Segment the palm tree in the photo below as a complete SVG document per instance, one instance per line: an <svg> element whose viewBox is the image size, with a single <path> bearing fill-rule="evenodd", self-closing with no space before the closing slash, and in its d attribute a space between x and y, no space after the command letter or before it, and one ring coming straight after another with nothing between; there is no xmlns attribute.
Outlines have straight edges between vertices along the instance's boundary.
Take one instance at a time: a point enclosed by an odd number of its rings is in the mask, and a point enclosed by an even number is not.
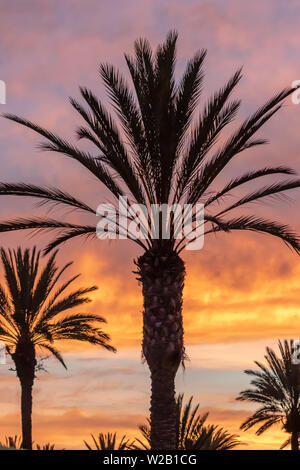
<svg viewBox="0 0 300 470"><path fill-rule="evenodd" d="M36 445L36 450L40 451L43 450L49 451L50 450L55 450L55 444L48 443L43 445L37 444ZM64 450L63 448L62 450Z"/></svg>
<svg viewBox="0 0 300 470"><path fill-rule="evenodd" d="M56 251L49 259L44 268L40 270L40 253L36 248L23 250L19 248L13 251L1 249L1 257L4 270L7 290L0 284L0 338L6 345L7 350L14 362L21 387L22 443L22 447L26 449L32 449L32 392L37 366L37 348L50 352L66 369L65 363L61 355L54 345L55 340L78 340L101 346L113 352L113 347L109 345L109 336L102 331L96 324L106 322L102 317L94 314L84 313L69 314L69 310L82 305L90 301L87 295L97 287L80 288L64 296L66 289L77 279L79 275L74 276L59 286L57 284L62 275L72 263L68 263L60 270L56 264Z"/></svg>
<svg viewBox="0 0 300 470"><path fill-rule="evenodd" d="M300 416L300 381L299 366L292 363L293 347L293 342L285 340L284 342L278 341L280 356L279 358L271 348L266 348L267 354L265 355L266 365L256 361L255 362L259 370L245 370L245 373L253 377L250 388L241 392L236 400L253 402L259 404L260 408L241 425L241 429L247 430L256 425L260 425L256 432L259 436L275 424L280 424L285 431L292 436L283 444L282 449L290 442L292 450L299 450Z"/></svg>
<svg viewBox="0 0 300 470"><path fill-rule="evenodd" d="M180 254L184 248L189 248L199 235L192 230L180 235L178 216L171 212L167 217L145 217L139 224L140 231L129 229L136 216L136 203L140 204L150 215L152 206L163 208L165 204L189 204L193 209L198 202L204 204L204 235L241 230L252 231L276 236L299 253L300 246L298 238L288 226L253 215L230 216L231 212L253 202L299 187L300 180L292 177L267 184L221 207L231 191L273 175L293 175L295 171L285 166L263 166L227 181L223 187L214 190L212 185L228 164L248 149L262 145L267 141L253 136L281 107L284 99L294 90L288 88L275 95L238 127L223 146L216 147L223 129L235 118L241 102L229 98L241 78L241 70L237 71L221 89L210 98L194 120L203 80L203 62L207 51L201 50L189 61L181 79L176 83L174 75L177 34L172 31L154 53L148 41L143 39L135 41L135 57L125 55L134 91L128 86L124 77L112 66L103 63L99 69L118 119L114 120L93 92L85 88L80 89L85 106L71 98L71 103L86 123L77 130L78 138L88 140L95 148L95 154L83 150L40 126L18 116L6 114L6 117L33 130L46 139L41 148L75 159L114 195L116 220L114 230L108 225L102 228L102 238L127 238L135 242L143 251L136 261L138 279L141 283L144 298L142 351L150 370L152 383L151 410L151 445L153 449L175 449L176 442L175 376L185 356L184 350L182 312L182 295L186 268ZM59 235L45 248L47 253L62 243L80 236L96 236L95 220L88 226L45 217L15 219L0 224L0 231L51 229ZM62 190L27 184L2 183L0 187L0 194L38 198L43 203L49 202L96 215L96 209ZM195 223L199 214L189 210L190 222ZM127 217L123 214L127 206Z"/></svg>
<svg viewBox="0 0 300 470"><path fill-rule="evenodd" d="M179 394L176 398L176 411L177 415L176 424L176 450L229 450L234 448L241 444L236 435L231 433L216 425L211 425L205 424L209 414L208 412L202 415L198 414L199 403L193 409L192 405L193 397L183 406L184 394ZM149 450L151 438L150 427L150 420L148 419L146 425L138 426L143 436L144 442L137 438L135 439L140 445L140 447L135 447L141 450Z"/></svg>
<svg viewBox="0 0 300 470"><path fill-rule="evenodd" d="M133 444L124 434L118 443L117 440L117 433L112 434L108 432L107 434L103 433L99 433L98 437L95 437L92 433L91 435L93 442L91 445L85 441L84 442L88 450L128 450L133 449Z"/></svg>
<svg viewBox="0 0 300 470"><path fill-rule="evenodd" d="M22 437L18 435L14 435L16 436L5 436L5 444L0 443L0 446L5 448L10 449L20 450L22 447Z"/></svg>
<svg viewBox="0 0 300 470"><path fill-rule="evenodd" d="M14 435L16 436L5 436L5 445L0 442L0 450L2 449L1 448L19 450L23 449L22 448L22 437L18 435ZM36 444L36 450L54 450L55 448L55 444L48 443L44 445Z"/></svg>

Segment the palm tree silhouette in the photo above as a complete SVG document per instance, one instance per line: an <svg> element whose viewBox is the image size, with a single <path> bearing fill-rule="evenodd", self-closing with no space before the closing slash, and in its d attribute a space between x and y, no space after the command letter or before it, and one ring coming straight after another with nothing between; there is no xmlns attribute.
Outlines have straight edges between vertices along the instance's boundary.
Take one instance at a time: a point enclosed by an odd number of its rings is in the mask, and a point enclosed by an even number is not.
<svg viewBox="0 0 300 470"><path fill-rule="evenodd" d="M241 78L241 70L237 71L221 89L211 97L198 115L197 122L192 123L202 89L203 75L202 66L207 51L201 50L190 60L180 81L176 82L174 76L177 34L172 31L154 53L148 41L143 39L135 41L135 57L125 56L135 92L130 89L121 73L112 66L105 64L100 65L100 74L104 82L118 119L118 125L93 92L85 88L80 89L86 107L71 98L71 103L86 123L77 130L78 138L87 140L95 146L95 154L82 150L42 127L18 116L6 114L6 117L33 130L45 138L42 148L74 159L108 189L116 199L128 197L128 219L121 215L116 202L116 233L135 242L144 252L136 261L138 278L141 282L144 297L143 328L143 354L151 371L151 445L153 449L174 449L176 445L175 375L185 355L184 350L182 315L182 296L185 273L185 265L179 254L198 238L194 231L186 233L179 239L178 218L172 213L164 219L161 215L154 222L154 230L150 231L150 219L141 222L140 234L125 229L135 217L134 203L142 204L151 215L151 205L190 204L193 208L198 201L204 204L204 235L241 230L258 232L278 237L298 253L300 246L298 238L288 226L253 215L227 217L231 212L249 204L300 186L299 179L291 178L267 184L228 204L220 207L233 190L271 175L294 175L294 170L284 166L271 167L264 165L260 170L251 170L226 182L223 187L214 190L212 186L216 178L230 162L246 150L264 144L265 140L253 137L260 128L281 108L283 100L295 90L289 88L278 93L241 124L222 147L215 148L223 129L235 118L241 101L230 101L230 96ZM52 229L59 234L46 248L47 253L64 242L79 236L96 236L95 221L90 225L81 225L49 218L24 218L0 223L0 232L27 229ZM0 187L0 194L38 198L42 201L66 206L95 215L96 210L76 197L58 189L27 184L14 184L2 183ZM107 225L101 235L114 238L115 232ZM192 223L197 219L198 213L190 214ZM166 232L170 238L163 237Z"/></svg>
<svg viewBox="0 0 300 470"><path fill-rule="evenodd" d="M176 450L230 450L241 444L237 435L231 433L216 425L210 425L206 424L209 412L202 415L198 414L199 404L192 408L193 395L184 406L184 394L179 394L176 398L176 411L177 415L176 424ZM146 425L138 426L143 436L144 442L137 438L135 439L140 445L140 447L135 447L141 450L150 450L150 420L148 419Z"/></svg>
<svg viewBox="0 0 300 470"><path fill-rule="evenodd" d="M22 437L17 435L13 436L5 436L5 445L0 442L0 450L2 449L1 448L15 450L21 450L22 448ZM36 450L55 450L55 444L47 443L43 445L37 443L36 446ZM64 450L66 449L61 449Z"/></svg>
<svg viewBox="0 0 300 470"><path fill-rule="evenodd" d="M3 447L9 449L16 449L20 450L22 447L22 437L18 435L13 435L15 436L5 436L5 444L2 444L0 441L0 448Z"/></svg>
<svg viewBox="0 0 300 470"><path fill-rule="evenodd" d="M116 351L113 347L109 345L109 336L102 331L97 324L106 322L101 316L87 313L65 314L71 309L83 305L91 300L86 295L95 290L95 286L78 289L64 296L66 289L77 279L79 275L74 276L59 286L57 284L62 275L72 263L66 264L62 269L58 269L55 259L57 251L50 257L44 268L40 270L40 253L36 248L23 250L19 248L13 251L1 249L1 257L4 270L7 290L0 284L0 338L6 345L7 350L14 362L21 387L22 443L22 449L32 449L32 391L37 367L37 349L47 350L66 368L65 363L61 355L54 345L57 340L78 340L101 346L111 351Z"/></svg>
<svg viewBox="0 0 300 470"><path fill-rule="evenodd" d="M88 450L132 450L133 443L123 435L121 439L117 443L117 433L101 433L96 437L91 433L92 441L92 445L84 441L84 443Z"/></svg>
<svg viewBox="0 0 300 470"><path fill-rule="evenodd" d="M255 362L259 370L245 370L245 373L253 377L250 388L241 392L237 399L241 401L248 401L260 404L260 408L241 425L241 429L247 430L259 423L260 426L255 433L259 436L275 424L281 424L283 429L292 436L280 447L283 448L291 442L291 450L299 450L300 416L300 374L299 365L293 364L292 359L294 351L293 346L293 340L289 341L285 340L284 342L278 341L280 356L279 358L271 348L266 348L267 354L265 355L266 365L256 361Z"/></svg>

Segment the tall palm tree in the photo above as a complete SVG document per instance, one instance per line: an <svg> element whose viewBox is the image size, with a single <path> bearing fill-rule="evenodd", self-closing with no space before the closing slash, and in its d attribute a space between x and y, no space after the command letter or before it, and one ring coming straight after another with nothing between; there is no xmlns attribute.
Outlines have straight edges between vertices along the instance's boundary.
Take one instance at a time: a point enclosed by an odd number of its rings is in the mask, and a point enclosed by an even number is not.
<svg viewBox="0 0 300 470"><path fill-rule="evenodd" d="M229 98L241 78L241 70L237 71L221 89L210 98L200 111L196 110L202 88L205 50L198 52L188 63L182 78L176 83L174 74L177 34L172 31L154 53L148 41L143 39L135 41L135 56L124 55L133 84L133 92L124 78L112 65L102 64L99 70L118 118L118 124L91 90L84 88L79 89L86 106L71 98L71 104L86 123L77 130L78 138L87 140L95 146L95 154L84 151L51 132L23 118L8 113L6 117L33 130L45 138L42 148L73 159L86 169L112 193L116 201L121 198L124 206L127 196L127 219L119 210L116 202L116 229L117 236L130 238L144 251L136 261L138 278L141 282L144 299L143 353L150 369L152 385L151 408L151 443L153 449L175 449L176 442L175 376L184 356L182 313L182 296L185 273L185 265L179 254L199 236L194 232L185 234L179 240L178 217L171 212L170 217L155 217L154 230L150 231L151 217L141 222L139 234L125 228L135 217L137 203L147 208L149 214L153 205L189 204L193 207L199 202L204 204L205 212L204 217L205 235L240 230L259 232L277 237L299 253L300 246L298 238L288 226L253 215L230 216L231 212L253 202L299 187L300 180L292 177L295 171L285 166L270 167L264 163L261 169L251 170L226 182L222 188L213 189L213 184L224 168L248 149L263 145L266 141L253 135L281 108L283 100L294 90L286 89L275 95L238 127L224 145L215 148L223 129L235 118L241 102ZM46 248L47 253L64 242L79 236L96 236L95 220L88 226L50 218L23 218L4 222L0 226L1 232L25 229L52 229L59 234ZM38 198L42 201L66 206L95 215L97 210L64 190L25 184L2 183L0 187L0 194ZM252 190L248 194L220 207L232 190L244 187L247 183L259 181L270 175L291 176ZM108 225L103 230L102 236L114 238L113 230ZM195 222L199 214L192 212L191 221Z"/></svg>
<svg viewBox="0 0 300 470"><path fill-rule="evenodd" d="M259 404L260 408L241 425L241 429L247 430L256 425L260 425L256 432L259 436L275 424L280 424L285 431L291 435L289 439L283 444L282 448L291 443L291 450L299 450L300 416L300 367L292 362L293 348L293 342L285 340L284 342L278 341L280 356L279 358L271 348L266 348L267 354L265 355L266 365L256 361L255 362L259 370L245 370L245 373L253 377L250 388L241 392L236 400L253 402Z"/></svg>
<svg viewBox="0 0 300 470"><path fill-rule="evenodd" d="M62 275L72 263L66 264L63 268L59 269L56 264L56 251L49 259L44 267L40 270L40 253L36 248L23 250L19 249L13 251L1 249L1 256L6 282L6 290L0 283L0 338L6 345L7 350L14 362L21 387L22 443L22 447L26 449L32 449L32 392L37 366L37 349L48 351L66 368L63 358L54 344L57 340L78 340L101 346L111 351L115 351L113 347L109 345L109 336L100 329L98 324L106 321L100 316L88 313L69 313L70 309L83 305L91 300L86 296L97 287L80 288L66 295L62 295L79 275L74 276L58 286L58 282Z"/></svg>
<svg viewBox="0 0 300 470"><path fill-rule="evenodd" d="M176 398L176 411L177 415L176 424L176 450L230 450L241 444L236 435L231 433L216 425L210 425L206 424L209 412L202 415L198 414L199 403L193 409L192 404L193 398L192 396L184 406L183 404L184 398L184 394L179 394ZM146 425L138 426L143 436L144 442L137 438L136 440L140 445L139 450L149 450L150 446L150 420L148 419Z"/></svg>
<svg viewBox="0 0 300 470"><path fill-rule="evenodd" d="M85 440L84 443L88 450L132 450L133 448L133 444L124 434L118 443L117 438L117 433L109 433L100 433L96 438L92 433L92 444L88 444Z"/></svg>

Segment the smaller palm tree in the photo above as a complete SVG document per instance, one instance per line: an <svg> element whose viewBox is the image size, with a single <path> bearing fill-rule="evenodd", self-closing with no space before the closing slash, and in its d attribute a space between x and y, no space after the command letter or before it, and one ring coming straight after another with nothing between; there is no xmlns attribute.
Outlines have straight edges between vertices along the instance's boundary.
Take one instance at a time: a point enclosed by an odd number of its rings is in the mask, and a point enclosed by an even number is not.
<svg viewBox="0 0 300 470"><path fill-rule="evenodd" d="M109 343L110 337L99 328L99 323L105 322L104 318L94 314L86 313L66 314L72 309L90 301L86 294L94 291L97 287L80 288L66 295L65 290L77 279L79 275L74 276L57 287L58 281L66 270L72 263L68 263L60 270L56 265L56 252L51 256L43 269L39 270L40 252L35 249L23 251L19 248L13 251L0 250L7 288L0 286L0 338L6 345L7 350L14 362L21 387L22 446L25 449L32 449L32 390L35 377L35 373L38 369L37 359L37 349L47 350L66 368L65 363L61 355L54 345L57 340L76 340L83 341L103 347L111 351L116 351Z"/></svg>
<svg viewBox="0 0 300 470"><path fill-rule="evenodd" d="M36 450L47 450L45 451L51 450L55 450L55 444L48 443L43 445L36 444Z"/></svg>
<svg viewBox="0 0 300 470"><path fill-rule="evenodd" d="M205 424L209 414L208 412L202 415L198 414L200 404L197 404L193 409L192 405L193 397L189 399L186 405L183 405L184 398L184 394L179 394L176 398L176 412L177 416L176 423L176 450L229 450L234 448L241 444L237 438L238 436L230 433L217 425L211 425ZM150 420L147 418L147 424L138 426L143 436L144 440L136 439L140 446L135 449L146 450L150 450Z"/></svg>
<svg viewBox="0 0 300 470"><path fill-rule="evenodd" d="M20 450L22 447L22 440L21 436L17 435L13 436L5 436L5 442L4 444L0 443L0 447L3 448L9 449Z"/></svg>
<svg viewBox="0 0 300 470"><path fill-rule="evenodd" d="M292 450L299 450L300 416L300 370L298 365L293 364L292 358L294 353L293 340L283 342L279 341L278 345L281 357L278 357L272 349L266 348L267 354L265 355L266 365L256 361L255 362L259 370L245 370L245 373L253 377L250 388L241 392L236 400L258 403L261 406L241 425L241 429L247 430L256 425L260 425L255 434L260 435L274 425L279 424L290 436L280 448L283 448L290 443Z"/></svg>
<svg viewBox="0 0 300 470"><path fill-rule="evenodd" d="M4 449L17 450L21 450L22 448L22 437L18 435L14 435L16 436L5 436L5 444L0 443L0 450ZM44 445L36 444L36 450L54 450L55 448L55 444L48 443Z"/></svg>
<svg viewBox="0 0 300 470"><path fill-rule="evenodd" d="M134 442L131 442L124 434L118 443L117 438L117 433L100 433L96 438L92 433L91 436L93 441L91 445L85 441L84 442L88 450L96 450L100 451L105 450L128 450L133 449Z"/></svg>

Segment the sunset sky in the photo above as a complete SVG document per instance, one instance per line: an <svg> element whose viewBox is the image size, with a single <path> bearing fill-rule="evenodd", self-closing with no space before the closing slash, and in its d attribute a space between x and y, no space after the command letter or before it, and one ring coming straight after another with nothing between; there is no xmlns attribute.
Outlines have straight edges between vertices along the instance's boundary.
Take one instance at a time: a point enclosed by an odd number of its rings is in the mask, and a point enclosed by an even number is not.
<svg viewBox="0 0 300 470"><path fill-rule="evenodd" d="M244 100L235 125L270 98L273 94L300 78L300 1L252 0L203 1L199 0L114 0L109 2L100 0L72 0L44 2L36 0L0 1L0 79L5 81L7 88L6 105L0 105L0 111L22 115L75 142L75 131L80 121L68 101L69 95L79 99L78 85L87 86L108 103L98 72L100 62L111 62L127 75L123 53L132 51L134 39L147 36L155 48L174 27L179 32L177 71L178 77L183 72L186 62L198 49L207 48L204 89L200 104L204 104L209 94L223 85L238 67L243 66L243 78L234 95ZM276 347L277 339L300 338L300 259L281 242L262 235L236 233L206 237L202 251L183 253L187 271L184 295L184 321L186 350L189 360L177 376L177 390L201 403L201 411L210 411L209 421L240 435L247 449L278 449L287 436L278 427L257 438L254 431L239 431L239 426L254 407L235 401L236 395L250 383L243 370L252 367L254 360L263 360L266 345ZM83 439L88 440L90 433L113 431L135 438L137 425L144 422L149 408L149 376L147 365L141 362L142 291L135 278L133 260L142 252L127 241L82 240L63 245L58 258L61 264L73 259L69 275L82 273L77 286L99 285L87 309L108 319L105 328L118 352L114 354L76 343L60 344L69 370L50 358L46 363L48 373L40 372L34 390L33 439L38 443L55 442L57 448L84 448ZM1 118L0 131L1 181L55 186L80 197L96 208L101 202L111 200L103 187L71 159L39 150L36 145L41 141L34 133ZM245 152L225 170L223 181L246 170L267 166L290 165L300 173L300 145L299 140L300 108L288 98L283 108L265 127L261 135L270 141L269 145ZM20 434L20 387L14 372L10 371L12 363L0 366L0 442L7 435ZM288 191L288 198L274 199L250 206L247 213L264 215L290 225L299 232L300 191ZM3 196L0 200L1 221L17 216L45 214L46 208L36 207L34 200ZM8 247L37 245L41 250L51 237L47 234L32 237L29 233L1 234L1 246ZM88 219L81 214L70 214L53 207L50 213L52 217L82 222Z"/></svg>

